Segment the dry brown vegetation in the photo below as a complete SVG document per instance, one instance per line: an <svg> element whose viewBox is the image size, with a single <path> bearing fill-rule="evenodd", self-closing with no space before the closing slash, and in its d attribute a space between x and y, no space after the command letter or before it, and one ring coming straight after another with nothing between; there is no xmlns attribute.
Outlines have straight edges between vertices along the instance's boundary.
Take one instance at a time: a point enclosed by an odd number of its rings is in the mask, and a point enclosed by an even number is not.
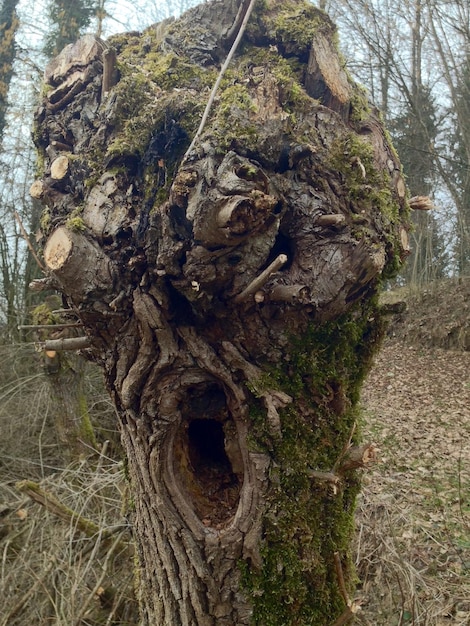
<svg viewBox="0 0 470 626"><path fill-rule="evenodd" d="M430 286L422 292L406 293L407 311L392 322L388 338L378 356L363 390L364 422L364 439L376 442L380 449L380 462L365 478L358 510L358 531L357 564L362 583L360 592L363 605L361 622L370 625L468 626L470 619L470 354L470 332L468 316L470 281L462 280ZM396 299L403 296L402 292L388 295Z"/></svg>
<svg viewBox="0 0 470 626"><path fill-rule="evenodd" d="M470 622L470 361L468 334L468 310L470 281L457 281L429 288L423 293L407 293L408 312L395 320L363 391L363 437L379 447L379 463L366 474L358 508L356 562L361 583L356 597L362 606L356 622L370 626L468 626ZM2 347L2 383L0 405L0 626L52 625L59 626L137 625L135 598L133 594L133 562L130 531L124 514L127 498L124 465L105 444L102 452L63 468L61 451L50 423L50 404L47 382L31 347ZM96 422L102 425L100 443L116 436L109 430L113 413L100 385L99 376L93 369L89 377L89 403ZM42 490L65 505L61 516L35 502L16 483L24 478L40 484Z"/></svg>

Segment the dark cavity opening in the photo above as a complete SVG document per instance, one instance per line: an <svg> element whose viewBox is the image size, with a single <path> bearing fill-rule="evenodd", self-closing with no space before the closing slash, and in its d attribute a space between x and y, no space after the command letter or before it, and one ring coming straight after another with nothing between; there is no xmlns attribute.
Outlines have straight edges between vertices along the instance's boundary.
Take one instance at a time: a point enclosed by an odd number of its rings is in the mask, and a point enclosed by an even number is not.
<svg viewBox="0 0 470 626"><path fill-rule="evenodd" d="M231 471L231 465L226 453L224 445L225 439L222 424L216 420L210 419L197 419L190 423L188 430L188 439L189 455L192 466L195 472L205 472L224 473Z"/></svg>
<svg viewBox="0 0 470 626"><path fill-rule="evenodd" d="M270 252L269 256L265 265L266 267L279 255L284 253L287 257L287 263L282 267L280 271L285 271L289 269L292 264L293 259L295 251L294 243L292 239L285 235L281 232L279 232L276 237L274 244Z"/></svg>
<svg viewBox="0 0 470 626"><path fill-rule="evenodd" d="M243 464L236 426L226 404L225 392L216 384L204 384L189 388L181 404L183 420L174 442L173 455L174 469L181 491L190 502L196 514L205 525L221 529L231 520L238 506L241 486L243 481Z"/></svg>

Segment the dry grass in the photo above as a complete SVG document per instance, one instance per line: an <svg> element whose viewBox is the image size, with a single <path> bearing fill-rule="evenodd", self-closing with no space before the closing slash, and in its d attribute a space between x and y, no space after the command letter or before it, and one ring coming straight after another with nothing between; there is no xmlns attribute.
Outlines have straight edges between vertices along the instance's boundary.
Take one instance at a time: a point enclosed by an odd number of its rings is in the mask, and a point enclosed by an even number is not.
<svg viewBox="0 0 470 626"><path fill-rule="evenodd" d="M103 445L103 454L97 455L95 451L87 458L65 466L63 448L55 434L52 402L48 380L41 370L39 358L29 345L0 347L2 386L0 393L0 529L0 626L76 626L129 625L137 623L137 612L133 589L132 544L128 526L123 514L125 480L122 464L107 454L106 449L116 456L117 434L113 428L113 410L103 391L99 372L89 369L87 380L87 399L101 440L109 436L113 443ZM39 482L42 490L62 503L69 514L61 518L33 501L18 489L17 482L24 479ZM89 519L89 532L79 531L79 525Z"/></svg>
<svg viewBox="0 0 470 626"><path fill-rule="evenodd" d="M42 489L59 500L72 512L68 520L59 517L20 493L13 484L0 484L0 494L4 508L0 527L1 544L0 595L2 599L0 626L46 625L65 626L131 625L137 623L136 605L133 593L132 544L128 526L121 513L125 480L121 464L103 456L98 464L85 461L50 475L40 482ZM99 528L98 532L90 522L90 532L80 531L78 527L84 520L92 522Z"/></svg>

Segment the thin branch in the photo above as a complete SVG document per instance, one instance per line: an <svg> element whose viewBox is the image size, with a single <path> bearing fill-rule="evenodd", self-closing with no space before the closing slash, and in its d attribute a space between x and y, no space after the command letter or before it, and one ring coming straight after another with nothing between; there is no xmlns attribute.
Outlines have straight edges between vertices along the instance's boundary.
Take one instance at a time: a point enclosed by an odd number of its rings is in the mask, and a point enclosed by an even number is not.
<svg viewBox="0 0 470 626"><path fill-rule="evenodd" d="M55 558L52 558L46 568L42 571L42 575L38 577L34 584L29 587L29 588L23 595L12 609L8 613L5 617L5 619L1 622L1 626L8 626L13 618L18 614L40 586L42 585L53 568L57 566Z"/></svg>
<svg viewBox="0 0 470 626"><path fill-rule="evenodd" d="M76 350L85 349L91 347L91 341L89 337L85 336L78 337L55 339L47 340L43 342L39 342L38 345L39 350L63 351L68 350Z"/></svg>
<svg viewBox="0 0 470 626"><path fill-rule="evenodd" d="M317 481L331 483L335 487L341 482L341 478L333 472L325 472L313 470L308 472L308 476L312 479Z"/></svg>
<svg viewBox="0 0 470 626"><path fill-rule="evenodd" d="M80 321L75 323L60 323L56 324L26 325L17 325L18 330L42 330L40 329L57 330L71 328L76 328L84 326Z"/></svg>
<svg viewBox="0 0 470 626"><path fill-rule="evenodd" d="M108 570L111 559L114 555L115 550L120 546L124 532L121 532L117 537L108 551L102 568L102 572L95 585L91 591L88 597L83 604L79 613L78 617L75 622L75 626L79 626L84 623L82 620L89 606L96 596L99 596L99 590L102 585L105 578L108 574Z"/></svg>
<svg viewBox="0 0 470 626"><path fill-rule="evenodd" d="M335 569L338 583L341 594L346 605L348 606L352 605L346 588L342 567L341 560L338 552L335 552L334 555Z"/></svg>
<svg viewBox="0 0 470 626"><path fill-rule="evenodd" d="M47 277L35 279L29 283L29 288L31 291L38 292L49 290L61 291L61 286L59 282L54 275L48 275Z"/></svg>
<svg viewBox="0 0 470 626"><path fill-rule="evenodd" d="M349 622L349 621L355 617L355 611L353 611L351 607L347 607L343 613L341 615L332 625L333 626L343 626Z"/></svg>
<svg viewBox="0 0 470 626"><path fill-rule="evenodd" d="M27 246L40 269L45 273L47 273L47 270L41 262L35 250L31 243L26 231L24 227L21 219L17 211L14 211L14 216L18 224L21 231L22 235L26 242Z"/></svg>
<svg viewBox="0 0 470 626"><path fill-rule="evenodd" d="M93 521L81 515L67 506L54 495L42 489L38 483L28 480L22 480L15 485L17 489L28 496L35 502L41 505L48 511L75 528L87 537L92 538L98 537L103 544L109 545L112 536L118 531L123 531L128 525L119 524L103 529ZM127 548L128 544L122 541L122 548Z"/></svg>
<svg viewBox="0 0 470 626"><path fill-rule="evenodd" d="M286 254L279 254L268 267L264 270L240 293L234 298L234 303L239 303L247 299L252 295L253 295L263 286L273 273L277 272L287 261L288 259Z"/></svg>
<svg viewBox="0 0 470 626"><path fill-rule="evenodd" d="M249 4L239 29L238 33L222 67L211 92L198 129L193 139L182 160L183 164L192 150L197 140L201 134L204 128L208 118L219 87L222 79L228 67L237 48L244 33L256 0L250 0ZM239 17L241 12L240 11L236 18L239 19Z"/></svg>
<svg viewBox="0 0 470 626"><path fill-rule="evenodd" d="M333 472L336 472L337 468L341 465L341 463L348 451L351 447L353 437L357 427L357 423L358 422L354 421L347 441L337 459L332 469Z"/></svg>

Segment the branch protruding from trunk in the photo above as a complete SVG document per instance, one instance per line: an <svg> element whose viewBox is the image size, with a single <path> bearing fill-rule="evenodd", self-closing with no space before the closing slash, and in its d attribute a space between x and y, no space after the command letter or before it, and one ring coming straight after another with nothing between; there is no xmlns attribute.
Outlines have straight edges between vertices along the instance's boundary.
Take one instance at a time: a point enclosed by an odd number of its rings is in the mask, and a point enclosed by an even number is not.
<svg viewBox="0 0 470 626"><path fill-rule="evenodd" d="M287 255L283 254L279 254L274 260L261 274L257 277L239 294L234 298L234 302L237 304L247 300L250 296L254 295L267 281L270 277L287 263L288 259Z"/></svg>
<svg viewBox="0 0 470 626"><path fill-rule="evenodd" d="M294 284L292 285L276 285L271 292L269 296L270 300L275 302L277 301L281 302L282 301L294 304L294 303L305 304L310 301L310 289L307 285Z"/></svg>
<svg viewBox="0 0 470 626"><path fill-rule="evenodd" d="M85 336L79 336L81 337L76 337L53 339L48 340L44 342L38 344L39 348L48 351L56 351L77 350L86 349L91 347L91 341L89 337Z"/></svg>
<svg viewBox="0 0 470 626"><path fill-rule="evenodd" d="M102 92L102 99L105 98L108 93L117 81L116 58L116 50L113 47L107 48L103 51L103 69Z"/></svg>
<svg viewBox="0 0 470 626"><path fill-rule="evenodd" d="M39 179L37 180L36 180L31 184L29 192L32 198L36 199L40 199L43 197L45 190L45 186L43 181Z"/></svg>
<svg viewBox="0 0 470 626"><path fill-rule="evenodd" d="M52 162L51 167L51 178L55 180L60 181L66 178L69 172L69 158L64 154L58 157Z"/></svg>
<svg viewBox="0 0 470 626"><path fill-rule="evenodd" d="M323 226L337 226L345 222L345 216L341 214L325 214L318 217L316 221L318 225Z"/></svg>
<svg viewBox="0 0 470 626"><path fill-rule="evenodd" d="M44 250L44 259L47 267L67 289L77 302L83 301L88 294L100 288L109 286L112 282L113 269L111 262L104 252L81 232L74 232L62 226L54 231L46 243Z"/></svg>
<svg viewBox="0 0 470 626"><path fill-rule="evenodd" d="M363 468L366 468L377 462L377 451L373 444L368 443L360 446L354 446L349 449L341 460L341 463L337 471L341 474L347 471Z"/></svg>
<svg viewBox="0 0 470 626"><path fill-rule="evenodd" d="M435 207L431 199L427 196L415 196L409 199L409 204L411 209L416 210L427 211L431 210Z"/></svg>

